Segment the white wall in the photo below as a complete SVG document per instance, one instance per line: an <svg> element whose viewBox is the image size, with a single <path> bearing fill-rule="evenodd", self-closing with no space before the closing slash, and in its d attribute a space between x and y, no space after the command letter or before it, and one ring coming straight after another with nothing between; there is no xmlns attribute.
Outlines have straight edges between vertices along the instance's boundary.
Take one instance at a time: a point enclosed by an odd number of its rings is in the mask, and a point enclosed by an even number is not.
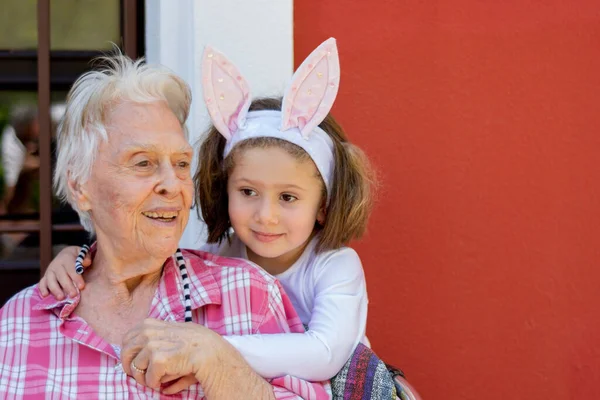
<svg viewBox="0 0 600 400"><path fill-rule="evenodd" d="M293 71L293 0L146 0L146 57L149 63L158 63L168 66L188 82L192 89L193 101L191 114L188 123L191 143L197 148L203 132L209 124L208 115L202 100L201 73L200 69L202 52L205 45L210 44L221 51L236 64L249 82L253 96L281 95ZM203 223L197 219L195 211L193 211L187 228L181 241L181 247L196 248L205 241Z"/></svg>

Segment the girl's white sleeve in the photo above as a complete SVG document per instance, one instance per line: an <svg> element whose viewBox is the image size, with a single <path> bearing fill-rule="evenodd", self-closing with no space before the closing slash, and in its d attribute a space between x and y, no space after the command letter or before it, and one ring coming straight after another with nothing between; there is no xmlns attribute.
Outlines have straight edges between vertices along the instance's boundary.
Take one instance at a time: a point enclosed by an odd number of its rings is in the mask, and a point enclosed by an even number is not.
<svg viewBox="0 0 600 400"><path fill-rule="evenodd" d="M271 378L284 375L291 375L305 380L318 381L330 379L339 372L365 334L367 314L367 298L365 277L360 260L355 251L349 248L329 253L314 269L314 304L311 319L308 325L308 331L304 333L270 334L225 337L244 357L249 364L257 373L266 378Z"/></svg>

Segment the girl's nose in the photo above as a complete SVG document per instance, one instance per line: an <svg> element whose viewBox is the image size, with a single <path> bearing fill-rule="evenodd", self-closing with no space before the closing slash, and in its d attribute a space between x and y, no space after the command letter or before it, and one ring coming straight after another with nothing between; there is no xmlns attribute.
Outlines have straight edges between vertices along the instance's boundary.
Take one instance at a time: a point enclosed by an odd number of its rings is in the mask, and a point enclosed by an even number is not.
<svg viewBox="0 0 600 400"><path fill-rule="evenodd" d="M265 198L261 203L256 213L256 220L262 224L266 225L273 224L277 224L279 219L279 205Z"/></svg>

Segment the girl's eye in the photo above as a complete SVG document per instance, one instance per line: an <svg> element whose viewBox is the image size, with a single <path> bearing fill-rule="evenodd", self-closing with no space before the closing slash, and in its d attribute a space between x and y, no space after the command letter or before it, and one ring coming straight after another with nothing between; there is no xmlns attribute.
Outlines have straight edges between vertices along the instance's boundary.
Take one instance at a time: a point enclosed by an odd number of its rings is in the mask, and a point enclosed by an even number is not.
<svg viewBox="0 0 600 400"><path fill-rule="evenodd" d="M245 188L240 190L243 195L249 197L255 196L257 195L255 191L251 189L247 189Z"/></svg>
<svg viewBox="0 0 600 400"><path fill-rule="evenodd" d="M281 196L281 200L282 200L289 203L293 202L297 200L297 197L294 196L290 194L282 194Z"/></svg>

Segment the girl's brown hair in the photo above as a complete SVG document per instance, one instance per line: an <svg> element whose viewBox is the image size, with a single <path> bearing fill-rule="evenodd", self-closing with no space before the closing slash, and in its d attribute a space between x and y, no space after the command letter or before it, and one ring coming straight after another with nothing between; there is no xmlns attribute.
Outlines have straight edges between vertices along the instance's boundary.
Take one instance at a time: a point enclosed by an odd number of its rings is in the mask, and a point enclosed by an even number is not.
<svg viewBox="0 0 600 400"><path fill-rule="evenodd" d="M344 131L330 114L318 126L330 136L334 144L335 166L325 221L323 225L315 223L315 229L321 231L316 249L317 252L341 248L352 239L361 237L365 230L373 203L374 175L367 158L360 149L348 141ZM208 228L208 242L213 243L228 239L231 226L228 213L227 181L233 167L236 153L248 147L264 147L275 146L282 147L298 160L311 159L300 147L280 139L266 138L252 139L239 143L224 161L223 154L226 140L213 125L208 132L207 136L200 149L198 169L194 177L196 190L195 195L196 203L200 205L201 215ZM255 99L250 106L250 111L267 110L281 110L281 99L272 98ZM324 201L327 195L324 190Z"/></svg>

